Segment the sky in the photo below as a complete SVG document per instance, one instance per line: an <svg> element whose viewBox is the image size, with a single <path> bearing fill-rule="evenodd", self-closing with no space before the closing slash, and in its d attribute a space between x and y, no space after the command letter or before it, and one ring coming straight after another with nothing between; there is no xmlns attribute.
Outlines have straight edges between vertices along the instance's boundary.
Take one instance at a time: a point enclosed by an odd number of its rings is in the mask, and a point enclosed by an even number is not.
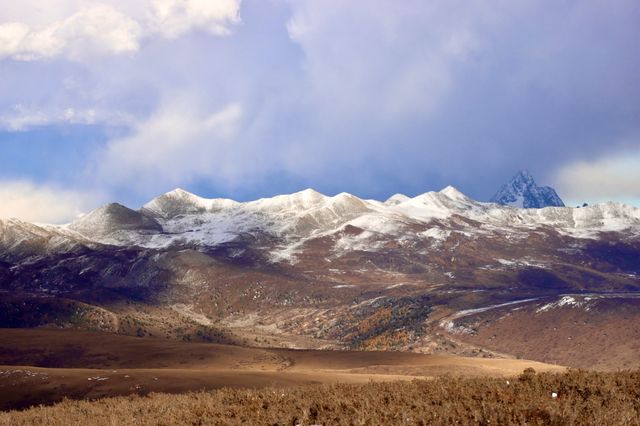
<svg viewBox="0 0 640 426"><path fill-rule="evenodd" d="M136 0L21 0L0 6L0 216L41 222L62 223L111 200L135 207L178 186L204 197L227 197L242 201L313 188L329 195L345 191L366 198L385 199L396 192L413 196L452 185L474 198L487 201L518 169L528 169L540 184L553 186L569 205L613 200L640 205L640 3L635 0L491 0Z"/></svg>

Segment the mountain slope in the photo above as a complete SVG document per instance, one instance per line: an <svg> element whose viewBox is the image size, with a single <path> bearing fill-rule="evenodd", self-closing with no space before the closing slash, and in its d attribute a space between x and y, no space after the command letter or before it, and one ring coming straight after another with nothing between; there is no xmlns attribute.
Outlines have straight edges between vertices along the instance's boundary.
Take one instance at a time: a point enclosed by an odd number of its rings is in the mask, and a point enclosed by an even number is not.
<svg viewBox="0 0 640 426"><path fill-rule="evenodd" d="M69 225L68 228L90 238L92 237L100 239L110 236L119 232L135 231L136 232L161 232L163 227L154 219L140 212L128 208L117 203L111 203L94 210L78 219Z"/></svg>

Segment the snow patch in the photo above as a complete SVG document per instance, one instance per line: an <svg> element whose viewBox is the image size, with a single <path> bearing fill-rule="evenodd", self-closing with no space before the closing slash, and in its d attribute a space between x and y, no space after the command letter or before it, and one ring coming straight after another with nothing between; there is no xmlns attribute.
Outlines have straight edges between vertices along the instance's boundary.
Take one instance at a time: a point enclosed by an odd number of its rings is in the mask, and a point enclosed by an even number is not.
<svg viewBox="0 0 640 426"><path fill-rule="evenodd" d="M429 238L433 239L437 241L446 241L449 236L450 236L452 231L436 227L432 227L425 231L418 233L419 237Z"/></svg>
<svg viewBox="0 0 640 426"><path fill-rule="evenodd" d="M572 296L567 295L562 297L555 302L549 303L544 305L537 309L536 308L536 313L540 313L565 306L575 308L585 307L585 310L590 310L586 303L592 299L588 298L584 298L581 302Z"/></svg>

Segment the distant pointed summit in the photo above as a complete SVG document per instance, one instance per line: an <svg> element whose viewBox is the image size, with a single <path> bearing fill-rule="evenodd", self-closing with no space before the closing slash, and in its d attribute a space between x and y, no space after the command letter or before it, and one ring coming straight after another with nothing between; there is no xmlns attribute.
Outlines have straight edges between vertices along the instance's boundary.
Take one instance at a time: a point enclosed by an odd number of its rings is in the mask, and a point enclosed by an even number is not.
<svg viewBox="0 0 640 426"><path fill-rule="evenodd" d="M510 181L502 186L490 201L498 204L522 208L540 208L553 206L558 207L565 207L564 203L553 188L547 186L541 187L537 185L530 173L526 170L520 170Z"/></svg>
<svg viewBox="0 0 640 426"><path fill-rule="evenodd" d="M450 185L439 191L440 193L445 195L452 199L459 200L468 200L468 197L456 188Z"/></svg>

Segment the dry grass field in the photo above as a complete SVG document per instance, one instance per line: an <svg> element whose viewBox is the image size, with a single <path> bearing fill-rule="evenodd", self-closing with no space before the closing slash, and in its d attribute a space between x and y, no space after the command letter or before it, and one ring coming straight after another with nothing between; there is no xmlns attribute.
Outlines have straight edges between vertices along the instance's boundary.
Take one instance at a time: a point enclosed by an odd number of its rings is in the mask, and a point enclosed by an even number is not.
<svg viewBox="0 0 640 426"><path fill-rule="evenodd" d="M316 384L383 382L437 377L443 375L474 377L500 377L516 375L531 366L539 371L564 371L562 367L524 360L510 359L490 359L394 352L326 351L256 348L204 343L189 343L172 340L124 336L115 334L48 329L0 329L0 410L21 409L40 404L52 404L67 399L95 399L113 396L142 395L158 392L178 394L193 391L233 388L291 387Z"/></svg>
<svg viewBox="0 0 640 426"><path fill-rule="evenodd" d="M253 389L229 389L173 395L156 393L144 397L132 396L101 399L94 401L66 401L50 407L42 406L19 412L0 412L0 425L172 425L176 424L203 425L445 425L459 424L488 425L495 424L550 425L640 425L640 372L605 373L574 371L563 373L537 373L529 371L511 379L480 377L441 377L430 380L398 381L361 384L333 384Z"/></svg>
<svg viewBox="0 0 640 426"><path fill-rule="evenodd" d="M575 424L640 425L640 372L590 372L567 370L563 367L513 358L477 358L397 352L338 351L246 347L207 343L192 343L147 337L141 338L107 333L52 329L0 329L0 411L0 425L169 425L180 424L203 425L328 425L525 424L532 425Z"/></svg>

